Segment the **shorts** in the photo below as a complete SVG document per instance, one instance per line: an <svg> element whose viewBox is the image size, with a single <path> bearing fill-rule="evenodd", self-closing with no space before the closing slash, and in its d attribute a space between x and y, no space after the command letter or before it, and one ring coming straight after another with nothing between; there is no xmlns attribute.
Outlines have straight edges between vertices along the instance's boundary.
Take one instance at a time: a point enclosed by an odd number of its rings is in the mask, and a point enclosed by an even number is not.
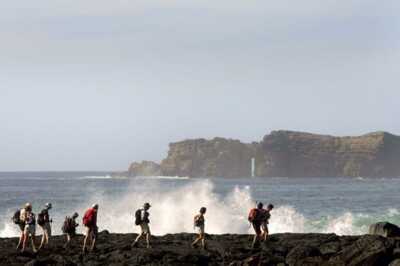
<svg viewBox="0 0 400 266"><path fill-rule="evenodd" d="M26 223L22 222L18 224L19 227L21 232L24 232L25 230L25 224Z"/></svg>
<svg viewBox="0 0 400 266"><path fill-rule="evenodd" d="M253 228L256 234L259 235L262 233L261 230L261 223L254 222L256 223L252 223Z"/></svg>
<svg viewBox="0 0 400 266"><path fill-rule="evenodd" d="M86 235L91 234L95 237L97 236L98 232L98 227L96 226L86 226Z"/></svg>
<svg viewBox="0 0 400 266"><path fill-rule="evenodd" d="M29 224L25 225L24 232L25 234L34 236L35 235L36 227L35 225L27 225Z"/></svg>
<svg viewBox="0 0 400 266"><path fill-rule="evenodd" d="M50 223L46 223L42 226L41 227L45 233L46 231L49 238L50 237L52 232L51 231L51 227Z"/></svg>
<svg viewBox="0 0 400 266"><path fill-rule="evenodd" d="M196 227L198 235L199 234L204 234L205 232L205 226L203 225L199 226Z"/></svg>
<svg viewBox="0 0 400 266"><path fill-rule="evenodd" d="M148 223L141 223L140 225L142 234L150 234L150 228Z"/></svg>

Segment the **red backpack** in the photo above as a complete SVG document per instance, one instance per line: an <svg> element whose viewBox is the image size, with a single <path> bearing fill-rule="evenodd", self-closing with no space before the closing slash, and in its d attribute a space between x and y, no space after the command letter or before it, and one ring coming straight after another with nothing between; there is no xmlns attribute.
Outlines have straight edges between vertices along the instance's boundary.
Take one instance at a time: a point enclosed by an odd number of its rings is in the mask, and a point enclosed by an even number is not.
<svg viewBox="0 0 400 266"><path fill-rule="evenodd" d="M248 216L248 220L251 224L252 223L256 221L258 217L257 218L258 214L258 210L257 208L253 208L253 210L252 208Z"/></svg>
<svg viewBox="0 0 400 266"><path fill-rule="evenodd" d="M91 209L88 209L85 213L83 217L83 223L85 226L89 226L93 224L94 220L94 218L95 210L93 208L89 208Z"/></svg>

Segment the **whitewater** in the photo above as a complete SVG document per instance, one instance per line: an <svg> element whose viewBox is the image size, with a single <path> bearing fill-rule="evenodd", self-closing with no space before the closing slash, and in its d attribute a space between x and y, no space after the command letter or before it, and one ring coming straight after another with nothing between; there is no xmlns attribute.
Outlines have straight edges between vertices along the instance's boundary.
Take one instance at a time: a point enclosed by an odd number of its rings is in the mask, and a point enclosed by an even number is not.
<svg viewBox="0 0 400 266"><path fill-rule="evenodd" d="M61 233L61 226L65 216L77 211L81 216L86 209L96 202L100 205L98 220L99 229L117 233L138 233L138 228L134 226L134 212L146 202L150 202L152 206L150 213L152 234L161 235L171 233L194 232L192 218L202 206L207 207L206 222L207 233L218 234L232 233L237 234L253 233L247 220L248 211L260 201L266 204L271 203L275 205L270 222L270 230L273 234L286 232L301 233L308 232L335 233L339 235L355 235L367 233L370 224L379 221L387 221L400 224L399 199L400 179L300 178L290 178L194 179L178 177L166 177L112 178L108 173L0 173L0 237L12 237L18 235L18 228L11 221L12 214L26 202L31 202L37 214L46 202L52 202L53 229L57 235Z"/></svg>

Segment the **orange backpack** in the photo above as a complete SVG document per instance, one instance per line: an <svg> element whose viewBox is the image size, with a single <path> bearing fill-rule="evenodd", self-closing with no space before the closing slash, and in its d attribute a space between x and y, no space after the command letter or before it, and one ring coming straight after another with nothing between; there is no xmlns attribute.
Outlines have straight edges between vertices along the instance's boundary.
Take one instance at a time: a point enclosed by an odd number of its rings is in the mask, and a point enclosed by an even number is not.
<svg viewBox="0 0 400 266"><path fill-rule="evenodd" d="M258 209L256 208L252 208L254 209L251 209L249 214L248 216L248 220L250 223L254 223L252 222L256 221L258 214Z"/></svg>

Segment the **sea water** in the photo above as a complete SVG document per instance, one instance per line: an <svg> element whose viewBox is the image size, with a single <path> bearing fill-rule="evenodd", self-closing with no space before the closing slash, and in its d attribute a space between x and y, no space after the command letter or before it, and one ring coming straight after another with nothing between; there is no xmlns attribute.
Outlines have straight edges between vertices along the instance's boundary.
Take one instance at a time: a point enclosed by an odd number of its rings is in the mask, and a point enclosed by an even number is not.
<svg viewBox="0 0 400 266"><path fill-rule="evenodd" d="M203 205L207 207L206 222L206 231L213 234L234 233L252 233L247 218L249 210L255 206L256 202L271 203L275 205L270 222L271 233L293 232L297 233L310 232L333 233L341 235L354 235L367 233L369 225L375 222L384 221L400 224L400 179L392 178L371 179L367 178L250 178L232 179L214 178L194 179L178 177L156 177L114 178L106 173L95 172L91 173L85 172L0 173L0 237L18 236L18 227L11 222L12 214L27 202L32 202L34 213L38 214L46 202L54 204L50 214L53 218L53 231L57 234L61 234L61 226L66 215L71 215L76 211L80 214L79 223L85 210L95 203L99 203L98 223L99 229L117 233L127 233L138 232L138 228L134 225L134 211L148 201L152 206L150 213L152 234L161 235L169 233L193 232L193 217ZM83 232L81 225L77 231Z"/></svg>

